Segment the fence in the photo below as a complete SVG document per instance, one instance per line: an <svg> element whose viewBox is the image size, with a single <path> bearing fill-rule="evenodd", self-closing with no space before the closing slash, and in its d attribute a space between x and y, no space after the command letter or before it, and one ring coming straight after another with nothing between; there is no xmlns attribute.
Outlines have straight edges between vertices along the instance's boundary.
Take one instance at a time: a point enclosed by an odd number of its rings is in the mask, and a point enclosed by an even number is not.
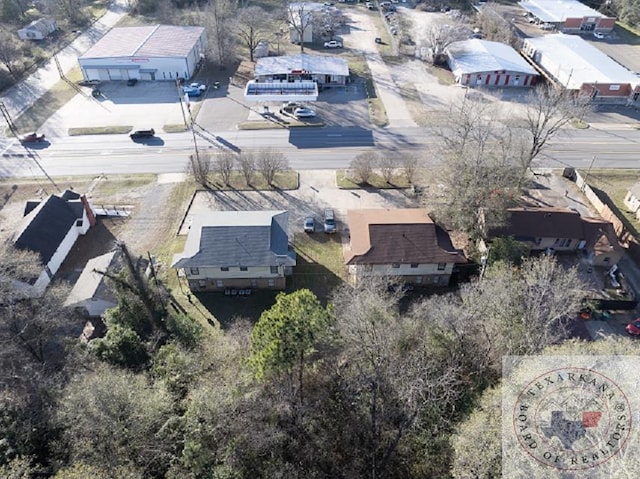
<svg viewBox="0 0 640 479"><path fill-rule="evenodd" d="M625 247L629 255L639 267L640 265L640 244L634 234L629 229L621 218L605 203L600 198L594 190L590 187L586 181L578 171L572 168L565 168L563 175L575 182L576 186L581 190L602 218L612 223L614 230L621 245Z"/></svg>

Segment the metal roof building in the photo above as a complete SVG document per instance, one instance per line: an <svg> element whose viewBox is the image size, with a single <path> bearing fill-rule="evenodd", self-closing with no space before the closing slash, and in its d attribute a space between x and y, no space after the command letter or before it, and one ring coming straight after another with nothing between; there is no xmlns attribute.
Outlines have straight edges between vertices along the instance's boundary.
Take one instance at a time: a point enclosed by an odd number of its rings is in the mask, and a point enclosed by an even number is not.
<svg viewBox="0 0 640 479"><path fill-rule="evenodd" d="M319 89L345 85L349 76L349 69L348 62L342 58L326 55L297 54L284 56L267 57L258 59L255 68L255 80L248 82L245 91L245 99L251 101L278 101L282 100L305 101L313 101L317 99Z"/></svg>
<svg viewBox="0 0 640 479"><path fill-rule="evenodd" d="M79 58L79 63L85 79L106 81L135 79L144 80L174 80L178 78L191 78L199 62L203 59L206 48L206 36L204 27L156 25L152 26L122 27L114 28Z"/></svg>
<svg viewBox="0 0 640 479"><path fill-rule="evenodd" d="M559 34L555 34L534 38L529 38L524 41L523 53L530 57L539 67L558 83L570 90L582 91L591 95L595 98L619 98L625 101L628 96L633 102L638 100L638 87L640 81L639 77L578 36Z"/></svg>
<svg viewBox="0 0 640 479"><path fill-rule="evenodd" d="M586 32L595 31L611 31L615 24L615 19L607 16L575 0L524 0L518 4L541 22L553 24L557 26L559 30L568 33Z"/></svg>
<svg viewBox="0 0 640 479"><path fill-rule="evenodd" d="M459 84L471 86L495 87L518 86L532 86L538 74L534 68L516 51L510 46L505 44L477 39L472 39L453 43L449 46L446 51L450 68Z"/></svg>

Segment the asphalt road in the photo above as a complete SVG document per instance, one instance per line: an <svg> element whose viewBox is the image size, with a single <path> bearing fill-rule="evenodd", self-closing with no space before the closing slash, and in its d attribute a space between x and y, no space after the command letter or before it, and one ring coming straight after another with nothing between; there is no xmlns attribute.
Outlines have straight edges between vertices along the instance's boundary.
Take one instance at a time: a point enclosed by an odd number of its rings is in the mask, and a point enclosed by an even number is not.
<svg viewBox="0 0 640 479"><path fill-rule="evenodd" d="M0 178L41 176L45 173L51 176L131 173L159 173L184 172L189 154L193 153L193 137L190 132L171 134L164 134L150 141L134 143L125 135L70 137L55 139L53 143L26 149L14 140L8 144L0 145ZM219 132L200 131L196 138L199 151L218 152L222 149L253 150L270 147L283 152L294 169L333 169L347 167L352 159L361 152L374 150L421 154L427 167L436 163L435 155L430 154L441 140L433 131L416 127L378 129L334 127L330 128L302 128L286 130L266 130ZM590 128L583 130L566 130L557 136L537 161L537 166L556 168L566 166L588 168L593 160L597 168L639 168L640 130L629 129L605 130Z"/></svg>

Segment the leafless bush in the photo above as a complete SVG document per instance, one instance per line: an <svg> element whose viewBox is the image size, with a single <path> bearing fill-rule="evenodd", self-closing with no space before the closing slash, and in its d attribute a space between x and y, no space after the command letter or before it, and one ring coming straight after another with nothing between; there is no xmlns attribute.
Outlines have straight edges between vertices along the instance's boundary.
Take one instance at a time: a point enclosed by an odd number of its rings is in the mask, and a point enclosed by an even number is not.
<svg viewBox="0 0 640 479"><path fill-rule="evenodd" d="M360 154L353 159L350 164L351 173L354 179L360 184L368 184L373 172L374 167L378 164L378 155L373 152L366 152Z"/></svg>
<svg viewBox="0 0 640 479"><path fill-rule="evenodd" d="M288 169L288 162L284 155L280 152L275 151L269 148L270 149L260 150L257 155L257 168L260 172L268 185L273 185L274 180L277 173Z"/></svg>
<svg viewBox="0 0 640 479"><path fill-rule="evenodd" d="M235 154L229 151L227 151L216 157L215 164L215 170L220 176L222 180L225 185L229 185L231 177L235 163Z"/></svg>
<svg viewBox="0 0 640 479"><path fill-rule="evenodd" d="M249 152L243 152L238 156L237 161L240 169L247 185L251 185L253 180L253 176L256 168L256 164L255 159L253 153Z"/></svg>

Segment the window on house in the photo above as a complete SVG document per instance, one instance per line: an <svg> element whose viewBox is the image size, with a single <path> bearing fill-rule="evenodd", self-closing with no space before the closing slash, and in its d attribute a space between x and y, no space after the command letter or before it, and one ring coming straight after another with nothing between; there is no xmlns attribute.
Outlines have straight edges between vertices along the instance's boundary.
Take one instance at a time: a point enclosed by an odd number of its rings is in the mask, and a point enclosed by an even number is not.
<svg viewBox="0 0 640 479"><path fill-rule="evenodd" d="M414 268L418 268L419 264L415 263L412 263L410 266L410 267L416 269Z"/></svg>
<svg viewBox="0 0 640 479"><path fill-rule="evenodd" d="M395 269L400 268L400 264L398 263L393 263L392 265L392 269L393 268Z"/></svg>
<svg viewBox="0 0 640 479"><path fill-rule="evenodd" d="M240 271L248 271L248 267L244 266L240 266Z"/></svg>
<svg viewBox="0 0 640 479"><path fill-rule="evenodd" d="M190 274L193 275L199 275L199 268L197 267L191 267L190 270Z"/></svg>
<svg viewBox="0 0 640 479"><path fill-rule="evenodd" d="M446 263L438 263L437 269L440 271L442 271L446 269Z"/></svg>
<svg viewBox="0 0 640 479"><path fill-rule="evenodd" d="M271 274L278 274L278 266L271 266L270 269Z"/></svg>
<svg viewBox="0 0 640 479"><path fill-rule="evenodd" d="M421 276L417 276L415 279L416 284L422 284L423 282L423 277Z"/></svg>
<svg viewBox="0 0 640 479"><path fill-rule="evenodd" d="M570 246L571 240L569 239L557 238L554 243L555 246L563 247L567 247Z"/></svg>
<svg viewBox="0 0 640 479"><path fill-rule="evenodd" d="M83 225L83 221L84 220L80 219L76 221L76 227L82 227Z"/></svg>
<svg viewBox="0 0 640 479"><path fill-rule="evenodd" d="M223 271L229 271L229 267L221 267L220 270Z"/></svg>
<svg viewBox="0 0 640 479"><path fill-rule="evenodd" d="M199 279L198 284L200 288L205 288L206 286L206 281L204 280L200 280Z"/></svg>
<svg viewBox="0 0 640 479"><path fill-rule="evenodd" d="M268 282L268 286L270 287L274 287L275 285L275 281L273 279L269 279Z"/></svg>
<svg viewBox="0 0 640 479"><path fill-rule="evenodd" d="M257 280L255 279L251 279L250 282L251 287L257 287Z"/></svg>
<svg viewBox="0 0 640 479"><path fill-rule="evenodd" d="M610 258L609 257L605 257L603 260L604 263L608 263L610 262Z"/></svg>
<svg viewBox="0 0 640 479"><path fill-rule="evenodd" d="M217 288L221 288L224 287L224 283L223 280L216 280L216 286Z"/></svg>
<svg viewBox="0 0 640 479"><path fill-rule="evenodd" d="M367 265L363 265L363 269L365 272L369 272L373 271L373 265L369 264L365 264Z"/></svg>

